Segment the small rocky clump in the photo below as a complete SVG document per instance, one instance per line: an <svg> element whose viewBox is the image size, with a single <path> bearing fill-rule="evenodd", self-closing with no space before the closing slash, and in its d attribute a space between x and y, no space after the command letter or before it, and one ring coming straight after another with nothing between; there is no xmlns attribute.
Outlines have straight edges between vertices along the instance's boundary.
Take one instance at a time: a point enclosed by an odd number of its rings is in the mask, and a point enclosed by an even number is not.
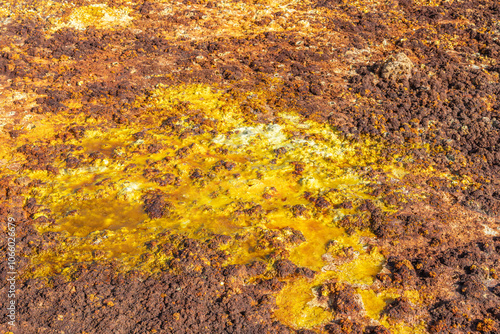
<svg viewBox="0 0 500 334"><path fill-rule="evenodd" d="M408 80L411 76L411 72L414 66L412 62L405 53L401 52L394 55L390 56L384 63L380 70L380 74L385 80L397 82L405 79Z"/></svg>

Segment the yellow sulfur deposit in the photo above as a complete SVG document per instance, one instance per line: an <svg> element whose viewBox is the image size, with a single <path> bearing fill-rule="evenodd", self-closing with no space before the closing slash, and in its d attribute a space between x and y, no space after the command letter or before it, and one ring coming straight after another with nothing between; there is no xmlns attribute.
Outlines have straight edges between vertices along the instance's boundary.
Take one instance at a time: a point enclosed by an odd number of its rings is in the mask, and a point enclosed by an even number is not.
<svg viewBox="0 0 500 334"><path fill-rule="evenodd" d="M127 25L133 18L129 15L131 11L129 8L125 7L117 8L109 7L105 4L93 4L93 5L78 7L74 8L66 19L60 19L56 21L52 30L56 31L62 28L72 28L80 30L84 30L90 26L92 26L98 29L103 29Z"/></svg>
<svg viewBox="0 0 500 334"><path fill-rule="evenodd" d="M202 239L213 233L246 236L246 241L225 246L230 253L229 263L245 263L257 259L268 261L266 256L274 250L271 246L259 246L259 233L287 228L299 231L306 240L300 244L284 245L290 259L296 264L320 272L314 280L288 278L287 285L277 297L278 309L274 315L289 326L311 328L332 319L332 313L312 304L313 297L312 289L325 281L333 279L363 287L359 291L369 317L378 321L386 300L397 295L392 293L375 294L370 288L374 277L382 268L385 259L377 248L368 246L375 236L367 230L360 230L349 236L338 223L342 218L359 214L356 209L365 199L371 199L381 210L391 212L395 210L370 193L377 179L366 177L370 171L387 171L396 182L407 174L419 171L402 169L396 160L379 158L383 144L368 138L356 141L344 139L328 125L301 119L293 109L274 110L272 121L259 122L249 110L267 109L266 101L275 93L261 89L247 94L199 84L178 86L160 86L134 103L142 111L137 121L111 128L96 126L81 137L67 140L66 144L76 146L72 154L84 163L68 166L68 160L54 162L60 172L55 176L46 171L25 171L25 175L42 182L31 194L42 206L36 215L39 232L56 231L65 234L65 243L52 250L42 251L32 257L31 273L27 276L42 277L61 272L71 277L73 264L88 261L116 261L120 270L138 269L153 272L164 269L169 256L162 253L149 254L146 244L153 240L161 240L161 232L172 230ZM165 210L160 216L152 216L145 211L145 196L161 194L166 202ZM401 188L398 195L405 199L420 195ZM352 206L340 207L343 202L350 202ZM431 173L427 168L420 173Z"/></svg>

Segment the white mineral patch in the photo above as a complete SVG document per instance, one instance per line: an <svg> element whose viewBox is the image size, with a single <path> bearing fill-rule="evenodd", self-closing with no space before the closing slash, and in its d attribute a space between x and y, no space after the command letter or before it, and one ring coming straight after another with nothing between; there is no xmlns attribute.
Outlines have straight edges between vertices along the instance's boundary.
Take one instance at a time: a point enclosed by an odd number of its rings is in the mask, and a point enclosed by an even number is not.
<svg viewBox="0 0 500 334"><path fill-rule="evenodd" d="M141 187L142 186L138 183L132 182L124 182L126 183L122 184L126 186L120 191L125 192L133 192L140 189Z"/></svg>
<svg viewBox="0 0 500 334"><path fill-rule="evenodd" d="M306 152L315 154L319 155L323 157L330 157L339 156L343 154L342 150L337 150L329 147L324 144L315 142L316 141L308 140L298 139L292 141L294 148L301 148L308 147Z"/></svg>
<svg viewBox="0 0 500 334"><path fill-rule="evenodd" d="M248 146L252 144L252 140L257 139L263 140L265 143L273 148L277 148L281 146L286 142L288 138L283 132L281 126L276 124L263 125L261 124L254 127L240 127L233 130L234 134L233 133L228 140L225 135L221 135L212 140L216 143L236 147Z"/></svg>
<svg viewBox="0 0 500 334"><path fill-rule="evenodd" d="M487 235L491 236L495 236L499 235L499 232L496 230L488 226L484 225L483 224L484 228L484 234Z"/></svg>
<svg viewBox="0 0 500 334"><path fill-rule="evenodd" d="M261 125L256 126L241 127L234 129L232 134L229 137L225 135L220 135L213 139L213 142L237 148L247 147L255 145L264 145L271 149L276 149L281 147L285 147L289 151L297 150L300 154L302 159L308 160L308 156L316 155L325 158L342 157L349 148L342 145L342 144L334 134L325 134L328 139L328 143L318 142L313 140L297 139L290 138L283 130L282 126L278 124ZM289 120L295 120L292 116L288 116ZM332 144L329 147L330 140Z"/></svg>

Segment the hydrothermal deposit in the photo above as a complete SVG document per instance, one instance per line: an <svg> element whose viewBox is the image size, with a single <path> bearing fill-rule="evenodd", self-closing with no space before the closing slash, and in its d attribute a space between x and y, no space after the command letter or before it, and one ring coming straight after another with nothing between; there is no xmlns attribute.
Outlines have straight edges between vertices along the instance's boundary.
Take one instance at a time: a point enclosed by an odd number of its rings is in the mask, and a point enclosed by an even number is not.
<svg viewBox="0 0 500 334"><path fill-rule="evenodd" d="M37 1L5 2L0 11L0 205L2 234L8 231L8 218L15 220L18 275L16 279L17 327L0 322L2 332L29 333L497 333L500 329L500 229L499 144L500 6L494 1L219 1L61 2ZM1 293L8 295L7 265L1 265ZM1 238L0 246L7 252L7 238ZM9 299L1 298L0 303L5 310Z"/></svg>

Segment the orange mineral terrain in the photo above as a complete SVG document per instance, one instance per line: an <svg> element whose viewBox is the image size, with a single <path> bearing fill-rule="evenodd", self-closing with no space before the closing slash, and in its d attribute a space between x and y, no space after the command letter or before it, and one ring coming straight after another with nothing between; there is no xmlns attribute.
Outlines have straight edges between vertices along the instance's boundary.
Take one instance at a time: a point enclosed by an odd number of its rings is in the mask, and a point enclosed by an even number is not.
<svg viewBox="0 0 500 334"><path fill-rule="evenodd" d="M164 333L286 333L309 334L500 333L500 5L495 0L291 0L77 1L5 0L0 8L0 246L5 255L0 266L1 333L129 334Z"/></svg>

